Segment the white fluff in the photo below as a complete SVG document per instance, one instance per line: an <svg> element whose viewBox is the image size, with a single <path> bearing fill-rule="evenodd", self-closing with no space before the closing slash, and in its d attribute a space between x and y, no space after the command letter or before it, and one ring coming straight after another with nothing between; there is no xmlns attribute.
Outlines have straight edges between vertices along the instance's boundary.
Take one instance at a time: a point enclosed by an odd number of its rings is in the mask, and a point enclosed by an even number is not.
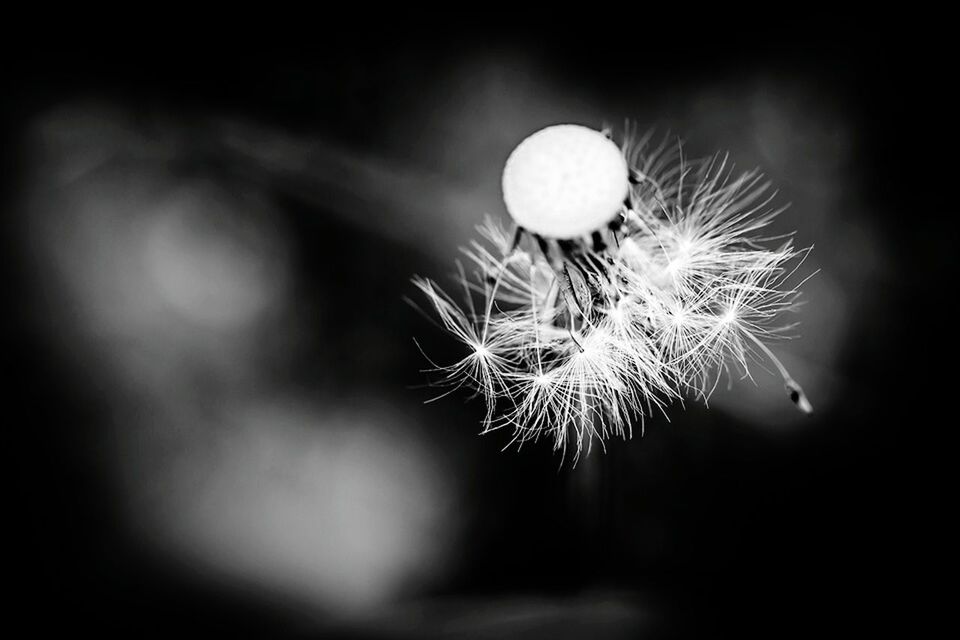
<svg viewBox="0 0 960 640"><path fill-rule="evenodd" d="M799 292L786 284L807 252L794 250L789 239L774 246L760 235L780 209L772 208L768 184L755 171L736 176L726 156L691 162L665 143L653 148L646 138L623 149L634 180L615 226L562 243L522 230L509 232L488 219L479 230L485 242L474 242L464 250L471 274L458 267L464 303L458 304L426 278L413 280L433 306L444 328L468 347L468 354L457 363L435 367L441 385L468 386L484 395L488 409L483 431L509 429L516 444L549 436L558 450L573 448L575 458L596 439L631 437L635 424L674 401L689 397L707 401L723 371L735 370L748 377L750 362L759 358L774 362L794 403L805 412L813 410L802 391L764 343L783 334L777 319L794 305Z"/></svg>

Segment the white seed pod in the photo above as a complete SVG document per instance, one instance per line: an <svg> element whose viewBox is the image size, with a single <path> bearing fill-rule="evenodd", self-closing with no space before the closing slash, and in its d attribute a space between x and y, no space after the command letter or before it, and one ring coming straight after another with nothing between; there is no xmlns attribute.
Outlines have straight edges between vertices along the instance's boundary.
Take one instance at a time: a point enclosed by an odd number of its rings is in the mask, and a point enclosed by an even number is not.
<svg viewBox="0 0 960 640"><path fill-rule="evenodd" d="M506 208L517 224L529 231L547 238L569 239L585 235L603 227L617 215L629 189L627 163L619 147L602 133L581 125L564 124L544 128L529 136L516 147L507 160L502 177L502 188Z"/></svg>

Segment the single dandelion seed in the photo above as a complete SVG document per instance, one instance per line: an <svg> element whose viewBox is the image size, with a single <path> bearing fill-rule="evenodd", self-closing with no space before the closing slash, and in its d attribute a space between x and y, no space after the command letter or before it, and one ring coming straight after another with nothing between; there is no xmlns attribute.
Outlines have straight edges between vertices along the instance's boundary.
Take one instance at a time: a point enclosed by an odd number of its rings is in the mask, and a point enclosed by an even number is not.
<svg viewBox="0 0 960 640"><path fill-rule="evenodd" d="M795 250L790 242L764 236L767 226L782 209L773 205L774 193L757 171L738 173L726 155L691 162L677 145L629 134L621 149L605 133L577 125L556 125L536 132L518 145L505 164L502 183L505 206L517 226L508 230L489 218L478 229L481 237L463 250L469 270L458 264L457 278L463 301L457 302L428 279L413 279L433 309L441 327L465 345L466 355L453 365L432 365L436 385L472 389L486 400L483 432L507 430L512 433L507 446L549 438L562 453L572 449L573 459L610 438L630 438L637 423L643 433L645 418L689 397L706 402L724 374L752 379L751 363L770 362L782 378L788 395L801 411L812 412L810 401L766 343L782 337L781 316L796 305L798 289L787 284L808 252Z"/></svg>

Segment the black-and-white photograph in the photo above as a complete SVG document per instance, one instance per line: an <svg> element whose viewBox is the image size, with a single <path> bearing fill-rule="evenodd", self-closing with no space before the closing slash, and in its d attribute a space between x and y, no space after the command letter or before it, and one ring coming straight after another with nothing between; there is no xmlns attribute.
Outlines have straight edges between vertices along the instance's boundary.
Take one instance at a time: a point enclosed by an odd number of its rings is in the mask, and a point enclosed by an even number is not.
<svg viewBox="0 0 960 640"><path fill-rule="evenodd" d="M913 569L940 561L927 545L942 532L926 508L924 452L946 449L954 374L946 319L952 315L956 254L951 168L920 149L943 146L954 121L939 114L942 57L880 37L868 46L837 34L800 41L721 33L696 39L665 23L655 41L609 17L563 32L329 33L311 47L267 50L238 38L230 46L126 46L22 51L2 81L3 215L8 461L15 608L30 635L403 639L855 637L919 632L916 599L928 603Z"/></svg>

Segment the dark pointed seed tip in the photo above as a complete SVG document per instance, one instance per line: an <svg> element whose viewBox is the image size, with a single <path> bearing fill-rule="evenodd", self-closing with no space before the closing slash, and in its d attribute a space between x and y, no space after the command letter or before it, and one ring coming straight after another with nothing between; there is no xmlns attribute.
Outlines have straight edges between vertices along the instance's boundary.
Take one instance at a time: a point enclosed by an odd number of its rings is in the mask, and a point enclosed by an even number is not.
<svg viewBox="0 0 960 640"><path fill-rule="evenodd" d="M791 380L792 381L787 381L786 385L791 401L803 412L808 415L813 413L813 407L800 386Z"/></svg>
<svg viewBox="0 0 960 640"><path fill-rule="evenodd" d="M606 244L603 239L601 233L598 231L594 231L591 235L591 239L593 246L593 251L600 253L606 250Z"/></svg>

